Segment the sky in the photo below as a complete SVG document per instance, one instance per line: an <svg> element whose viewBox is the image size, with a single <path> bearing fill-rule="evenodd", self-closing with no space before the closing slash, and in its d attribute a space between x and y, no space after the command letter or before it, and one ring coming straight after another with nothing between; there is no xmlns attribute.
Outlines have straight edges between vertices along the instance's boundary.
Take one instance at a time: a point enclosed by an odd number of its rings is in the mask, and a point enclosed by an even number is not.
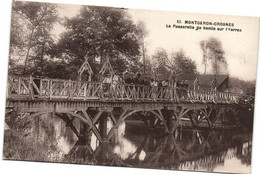
<svg viewBox="0 0 260 174"><path fill-rule="evenodd" d="M175 52L181 49L185 52L188 57L195 61L199 72L204 74L204 67L202 64L202 51L200 47L200 41L208 39L210 37L214 37L220 40L222 43L223 48L225 52L225 57L228 64L228 69L230 76L239 78L245 80L256 80L258 43L259 19L254 17L229 16L221 15L209 15L194 13L185 13L166 11L145 10L133 9L128 9L129 14L131 15L134 22L143 21L149 34L145 39L147 54L151 55L155 52L157 48L164 48L168 53ZM60 14L61 16L72 17L79 13L80 5L61 5ZM231 26L200 25L190 24L185 24L185 21L193 21L218 22L231 23ZM196 27L198 26L202 27L201 30L178 28L173 27L173 25L190 26ZM57 35L65 29L58 25L54 29L54 33ZM203 30L204 27L208 27L223 28L223 31ZM242 32L229 31L225 28L238 29ZM181 20L182 24L177 24L177 20ZM171 27L167 29L166 25L171 25Z"/></svg>

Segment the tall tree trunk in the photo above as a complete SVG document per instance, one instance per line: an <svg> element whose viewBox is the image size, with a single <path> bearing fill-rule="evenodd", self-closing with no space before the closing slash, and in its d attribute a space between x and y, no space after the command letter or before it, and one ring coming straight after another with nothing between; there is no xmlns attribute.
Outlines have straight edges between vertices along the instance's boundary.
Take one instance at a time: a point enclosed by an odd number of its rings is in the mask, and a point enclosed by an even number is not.
<svg viewBox="0 0 260 174"><path fill-rule="evenodd" d="M218 64L218 58L219 57L215 56L215 67L216 71L215 69L217 76L220 72Z"/></svg>
<svg viewBox="0 0 260 174"><path fill-rule="evenodd" d="M40 67L41 65L43 69L43 62L44 58L45 46L46 41L45 38L42 44L42 50L41 54ZM38 64L38 66L39 66L39 65Z"/></svg>
<svg viewBox="0 0 260 174"><path fill-rule="evenodd" d="M204 70L204 74L208 73L207 72L207 59L205 57L204 61L205 69Z"/></svg>
<svg viewBox="0 0 260 174"><path fill-rule="evenodd" d="M32 46L31 45L32 40L34 32L34 31L36 28L40 23L45 15L48 8L47 6L46 6L42 15L40 19L37 21L36 22L34 26L30 35L29 43L28 46L29 46L26 54L25 63L23 71L23 74L26 74L28 59L30 54L30 50Z"/></svg>
<svg viewBox="0 0 260 174"><path fill-rule="evenodd" d="M23 72L24 76L26 73L28 60L30 52L32 39L34 33L34 29L36 28L33 28L31 33L30 36L28 47L26 55L24 67Z"/></svg>
<svg viewBox="0 0 260 174"><path fill-rule="evenodd" d="M143 60L143 67L144 65L143 69L143 73L144 75L146 71L144 70L146 70L146 66L145 63L146 65L145 58L145 50L144 39L142 35L142 46Z"/></svg>

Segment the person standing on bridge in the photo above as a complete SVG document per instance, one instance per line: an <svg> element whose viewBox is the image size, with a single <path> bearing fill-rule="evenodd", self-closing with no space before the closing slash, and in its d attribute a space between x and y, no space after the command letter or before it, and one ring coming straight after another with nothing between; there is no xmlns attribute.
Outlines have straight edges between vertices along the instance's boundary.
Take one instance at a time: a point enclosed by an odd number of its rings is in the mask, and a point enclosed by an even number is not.
<svg viewBox="0 0 260 174"><path fill-rule="evenodd" d="M41 67L37 67L36 71L32 73L31 78L32 76L33 81L32 79L32 83L34 83L36 85L37 89L36 89L34 85L32 84L33 93L34 97L37 95L39 95L40 87L40 83L41 79L43 76L42 69Z"/></svg>
<svg viewBox="0 0 260 174"><path fill-rule="evenodd" d="M126 84L130 84L128 85L133 84L133 78L132 77L133 75L128 72L126 72L126 75L125 73L123 80L124 78L124 83Z"/></svg>
<svg viewBox="0 0 260 174"><path fill-rule="evenodd" d="M103 82L103 94L105 98L109 98L110 96L109 97L110 91L110 87L112 86L113 78L111 74L106 74L104 79Z"/></svg>
<svg viewBox="0 0 260 174"><path fill-rule="evenodd" d="M152 77L151 81L151 85L152 89L151 88L152 92L152 96L151 96L154 101L156 100L156 93L158 84Z"/></svg>
<svg viewBox="0 0 260 174"><path fill-rule="evenodd" d="M170 80L166 79L162 81L162 87L165 89L162 89L166 91L162 96L164 99L168 97L169 97L169 88L168 90L169 85L169 81Z"/></svg>

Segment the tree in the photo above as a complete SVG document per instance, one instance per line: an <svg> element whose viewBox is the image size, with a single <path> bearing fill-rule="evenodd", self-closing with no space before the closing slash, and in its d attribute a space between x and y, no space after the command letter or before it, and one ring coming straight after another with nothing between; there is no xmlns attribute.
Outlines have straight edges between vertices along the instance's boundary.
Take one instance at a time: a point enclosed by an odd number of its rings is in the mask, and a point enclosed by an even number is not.
<svg viewBox="0 0 260 174"><path fill-rule="evenodd" d="M207 72L208 60L209 59L208 55L208 51L209 51L207 46L207 42L204 40L200 42L200 46L202 50L203 54L202 64L204 64L204 74L208 73Z"/></svg>
<svg viewBox="0 0 260 174"><path fill-rule="evenodd" d="M148 31L146 29L145 23L141 21L140 21L137 23L138 35L140 39L139 42L140 40L140 45L142 53L143 59L143 72L145 75L146 71L146 53L145 40L144 40L147 35L148 35Z"/></svg>
<svg viewBox="0 0 260 174"><path fill-rule="evenodd" d="M58 18L57 5L53 4L45 3L31 2L27 2L15 1L13 4L13 10L12 14L13 14L11 29L11 35L10 44L11 48L10 52L11 56L15 57L16 56L20 57L24 57L24 61L23 74L27 74L28 64L33 64L37 63L37 59L39 60L38 64L43 63L43 58L45 54L48 45L52 44L52 41L50 33L54 23L56 22ZM14 53L20 53L17 55Z"/></svg>
<svg viewBox="0 0 260 174"><path fill-rule="evenodd" d="M45 72L44 75L50 78L60 79L58 78L65 79L69 79L73 78L73 75L70 73L67 72L77 72L78 70L79 69L73 66L69 66L71 65L67 62L62 60L58 61L57 60L53 61L54 60L50 60L46 62Z"/></svg>
<svg viewBox="0 0 260 174"><path fill-rule="evenodd" d="M23 37L24 31L23 26L28 24L25 23L27 22L24 22L20 15L17 13L15 9L16 3L14 3L12 8L13 8L12 12L11 25L10 42L10 54L13 54L17 48L21 49L23 45L23 43L24 35Z"/></svg>
<svg viewBox="0 0 260 174"><path fill-rule="evenodd" d="M94 72L97 73L99 68L105 59L109 58L112 63L113 61L113 67L117 73L126 70L122 69L130 64L134 64L138 62L140 52L139 49L140 46L138 41L137 28L131 19L126 10L115 8L98 7L86 6L82 6L79 14L72 18L66 18L63 24L67 30L61 35L61 38L57 44L52 50L52 57L60 58L65 60L70 63L70 66L80 67L84 61L84 57L86 56Z"/></svg>
<svg viewBox="0 0 260 174"><path fill-rule="evenodd" d="M168 53L162 48L158 48L154 55L152 56L153 62L153 66L155 70L158 69L164 69L163 71L166 73L172 72L176 74L198 74L197 69L195 61L194 61L185 55L185 53L181 48L180 50L176 52L172 52L171 55L170 60Z"/></svg>
<svg viewBox="0 0 260 174"><path fill-rule="evenodd" d="M200 42L200 46L202 50L203 54L203 58L202 65L203 63L205 67L204 74L206 74L207 73L206 68L207 70L208 63L210 60L212 67L212 73L215 74L220 74L221 72L221 68L223 69L227 69L227 64L226 60L224 56L225 53L223 48L222 47L222 43L217 38L211 37L210 39L204 40Z"/></svg>
<svg viewBox="0 0 260 174"><path fill-rule="evenodd" d="M256 81L245 81L238 78L230 77L229 82L229 91L235 93L240 93L246 95L255 96L255 91Z"/></svg>
<svg viewBox="0 0 260 174"><path fill-rule="evenodd" d="M176 74L198 74L197 69L195 61L194 61L185 55L185 52L181 49L175 53L172 53L171 59L173 66L173 68Z"/></svg>

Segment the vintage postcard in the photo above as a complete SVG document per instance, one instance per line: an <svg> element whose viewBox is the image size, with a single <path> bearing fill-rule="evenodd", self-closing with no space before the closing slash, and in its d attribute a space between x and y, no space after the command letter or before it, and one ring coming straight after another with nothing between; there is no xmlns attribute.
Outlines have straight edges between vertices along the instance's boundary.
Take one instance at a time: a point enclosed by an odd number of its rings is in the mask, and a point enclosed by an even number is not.
<svg viewBox="0 0 260 174"><path fill-rule="evenodd" d="M6 102L3 160L33 161L78 164L171 170L176 171L195 171L235 173L250 173L251 169L252 142L259 31L259 18L235 16L188 13L93 6L21 1L15 0L12 5L10 45Z"/></svg>

